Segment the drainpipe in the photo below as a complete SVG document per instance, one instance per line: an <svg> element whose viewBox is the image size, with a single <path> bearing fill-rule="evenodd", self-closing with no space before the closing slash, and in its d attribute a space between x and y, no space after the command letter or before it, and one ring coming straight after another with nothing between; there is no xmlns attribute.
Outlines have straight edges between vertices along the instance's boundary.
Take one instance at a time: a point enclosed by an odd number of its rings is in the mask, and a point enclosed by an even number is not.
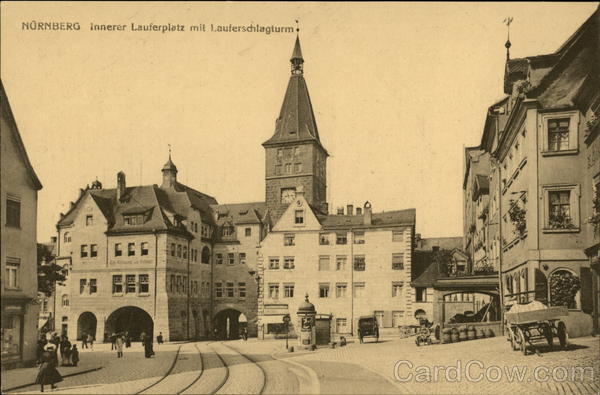
<svg viewBox="0 0 600 395"><path fill-rule="evenodd" d="M505 331L504 324L504 313L503 290L502 266L503 260L503 248L502 225L503 220L502 217L502 180L501 175L502 175L500 163L498 161L498 193L499 197L498 202L498 230L500 238L499 261L499 300L501 327L501 332L503 336Z"/></svg>
<svg viewBox="0 0 600 395"><path fill-rule="evenodd" d="M154 278L154 295L153 320L156 324L156 319L157 297L157 285L158 281L157 277L158 255L158 234L156 230L157 229L153 229L153 232L155 236L155 254L154 252L155 257Z"/></svg>
<svg viewBox="0 0 600 395"><path fill-rule="evenodd" d="M351 240L350 252L351 280L351 330L352 336L354 333L354 276L353 252L354 236L354 232L352 228L350 228ZM337 239L337 234L336 237Z"/></svg>
<svg viewBox="0 0 600 395"><path fill-rule="evenodd" d="M190 319L190 285L191 281L190 264L190 256L191 252L190 247L190 239L188 239L187 244L187 282L186 286L187 294L187 312L186 310L187 326L186 332L187 338L188 341L190 337L189 333Z"/></svg>

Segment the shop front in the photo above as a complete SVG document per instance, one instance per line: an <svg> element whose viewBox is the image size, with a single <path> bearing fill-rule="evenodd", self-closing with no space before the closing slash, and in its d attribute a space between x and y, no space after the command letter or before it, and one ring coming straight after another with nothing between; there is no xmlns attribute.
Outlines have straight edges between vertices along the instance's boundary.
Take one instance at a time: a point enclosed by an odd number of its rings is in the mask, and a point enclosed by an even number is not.
<svg viewBox="0 0 600 395"><path fill-rule="evenodd" d="M2 369L9 369L23 363L23 341L24 331L25 309L25 302L17 300L2 300L1 323L1 361Z"/></svg>

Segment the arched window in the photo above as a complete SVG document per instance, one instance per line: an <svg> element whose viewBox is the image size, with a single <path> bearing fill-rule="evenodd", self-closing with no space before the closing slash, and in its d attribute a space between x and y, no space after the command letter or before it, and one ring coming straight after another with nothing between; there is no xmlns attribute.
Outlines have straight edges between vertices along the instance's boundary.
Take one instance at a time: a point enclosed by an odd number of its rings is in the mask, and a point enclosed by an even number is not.
<svg viewBox="0 0 600 395"><path fill-rule="evenodd" d="M67 294L63 294L62 297L62 306L64 307L68 307L69 305L69 296Z"/></svg>
<svg viewBox="0 0 600 395"><path fill-rule="evenodd" d="M211 263L210 262L210 252L209 248L205 246L206 247L203 247L201 254L201 262L207 264Z"/></svg>
<svg viewBox="0 0 600 395"><path fill-rule="evenodd" d="M549 278L550 300L550 304L553 306L565 306L571 309L578 309L578 303L577 298L581 285L580 279L570 271L566 270L557 270L551 274Z"/></svg>
<svg viewBox="0 0 600 395"><path fill-rule="evenodd" d="M71 236L70 232L65 232L63 237L64 243L70 243L71 241Z"/></svg>

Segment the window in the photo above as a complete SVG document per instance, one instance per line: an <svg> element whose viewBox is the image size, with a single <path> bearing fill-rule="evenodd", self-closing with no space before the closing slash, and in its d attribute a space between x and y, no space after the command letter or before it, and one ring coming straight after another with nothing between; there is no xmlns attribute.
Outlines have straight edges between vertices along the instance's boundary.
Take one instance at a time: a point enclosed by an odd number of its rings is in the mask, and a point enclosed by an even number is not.
<svg viewBox="0 0 600 395"><path fill-rule="evenodd" d="M177 244L173 243L171 245L171 256L175 257L176 255L176 245Z"/></svg>
<svg viewBox="0 0 600 395"><path fill-rule="evenodd" d="M403 270L404 268L404 262L403 257L404 259L403 253L393 253L392 256L392 269L395 270Z"/></svg>
<svg viewBox="0 0 600 395"><path fill-rule="evenodd" d="M128 256L135 256L135 243L128 243Z"/></svg>
<svg viewBox="0 0 600 395"><path fill-rule="evenodd" d="M295 163L294 166L294 173L301 173L302 171L302 163Z"/></svg>
<svg viewBox="0 0 600 395"><path fill-rule="evenodd" d="M345 283L340 283L336 284L336 298L341 298L346 297L347 293L347 284Z"/></svg>
<svg viewBox="0 0 600 395"><path fill-rule="evenodd" d="M148 242L142 242L141 245L141 255L143 256L148 255Z"/></svg>
<svg viewBox="0 0 600 395"><path fill-rule="evenodd" d="M239 253L239 263L242 264L246 264L246 253Z"/></svg>
<svg viewBox="0 0 600 395"><path fill-rule="evenodd" d="M295 235L293 234L284 234L284 246L291 246L295 245Z"/></svg>
<svg viewBox="0 0 600 395"><path fill-rule="evenodd" d="M347 319L345 318L337 318L336 321L336 333L340 334L347 333L348 333L347 324Z"/></svg>
<svg viewBox="0 0 600 395"><path fill-rule="evenodd" d="M234 265L235 263L235 254L233 253L228 253L228 264L230 265Z"/></svg>
<svg viewBox="0 0 600 395"><path fill-rule="evenodd" d="M293 298L294 296L294 291L295 285L293 284L284 284L284 298Z"/></svg>
<svg viewBox="0 0 600 395"><path fill-rule="evenodd" d="M275 166L275 175L279 176L280 175L282 174L282 165L279 165L279 164Z"/></svg>
<svg viewBox="0 0 600 395"><path fill-rule="evenodd" d="M365 233L364 231L354 232L354 244L365 244Z"/></svg>
<svg viewBox="0 0 600 395"><path fill-rule="evenodd" d="M543 197L545 200L545 216L544 232L574 232L578 231L579 225L579 207L580 185L557 185L555 186L543 186Z"/></svg>
<svg viewBox="0 0 600 395"><path fill-rule="evenodd" d="M245 228L245 237L250 237L252 233L252 229L248 227L249 228Z"/></svg>
<svg viewBox="0 0 600 395"><path fill-rule="evenodd" d="M202 224L201 227L201 236L205 238L208 238L209 236L209 227L206 225Z"/></svg>
<svg viewBox="0 0 600 395"><path fill-rule="evenodd" d="M130 225L140 225L144 223L145 219L143 214L140 214L136 215L126 215L124 216L124 220L125 224Z"/></svg>
<svg viewBox="0 0 600 395"><path fill-rule="evenodd" d="M20 286L20 258L7 258L6 265L6 279L5 288L12 289L18 289Z"/></svg>
<svg viewBox="0 0 600 395"><path fill-rule="evenodd" d="M98 255L98 248L97 244L92 244L90 247L90 257L97 257Z"/></svg>
<svg viewBox="0 0 600 395"><path fill-rule="evenodd" d="M64 243L70 243L71 241L71 236L70 232L65 232L63 238Z"/></svg>
<svg viewBox="0 0 600 395"><path fill-rule="evenodd" d="M279 296L279 284L269 284L269 297L275 299L277 299Z"/></svg>
<svg viewBox="0 0 600 395"><path fill-rule="evenodd" d="M293 150L293 155L294 157L298 157L299 156L300 148L298 147L294 147Z"/></svg>
<svg viewBox="0 0 600 395"><path fill-rule="evenodd" d="M114 253L115 257L118 256L122 256L122 247L121 243L115 243L114 248Z"/></svg>
<svg viewBox="0 0 600 395"><path fill-rule="evenodd" d="M392 297L401 297L402 295L403 282L393 282L392 285Z"/></svg>
<svg viewBox="0 0 600 395"><path fill-rule="evenodd" d="M176 284L175 275L171 275L170 278L170 292L173 293L176 291Z"/></svg>
<svg viewBox="0 0 600 395"><path fill-rule="evenodd" d="M548 151L560 151L569 149L569 128L570 118L564 118L562 119L552 119L548 120Z"/></svg>
<svg viewBox="0 0 600 395"><path fill-rule="evenodd" d="M282 160L283 156L283 149L277 149L277 158L278 160Z"/></svg>
<svg viewBox="0 0 600 395"><path fill-rule="evenodd" d="M295 224L303 224L304 222L304 210L295 210Z"/></svg>
<svg viewBox="0 0 600 395"><path fill-rule="evenodd" d="M182 247L179 243L177 246L177 257L180 258L181 258L182 254Z"/></svg>
<svg viewBox="0 0 600 395"><path fill-rule="evenodd" d="M336 270L340 271L345 269L347 261L347 257L345 256L337 256L336 259Z"/></svg>
<svg viewBox="0 0 600 395"><path fill-rule="evenodd" d="M81 258L89 257L88 256L88 252L87 245L81 245L80 250L80 254Z"/></svg>
<svg viewBox="0 0 600 395"><path fill-rule="evenodd" d="M205 246L205 247L202 248L201 255L201 259L202 263L209 264L210 262L210 252L209 248Z"/></svg>
<svg viewBox="0 0 600 395"><path fill-rule="evenodd" d="M392 327L397 327L401 326L401 322L404 315L404 312L402 311L393 311L392 314Z"/></svg>
<svg viewBox="0 0 600 395"><path fill-rule="evenodd" d="M136 286L135 275L126 275L126 293L135 293L136 291Z"/></svg>
<svg viewBox="0 0 600 395"><path fill-rule="evenodd" d="M357 271L364 271L366 266L365 257L364 255L356 255L354 258L354 270Z"/></svg>
<svg viewBox="0 0 600 395"><path fill-rule="evenodd" d="M270 257L269 260L269 269L279 269L279 264L280 260L279 257Z"/></svg>
<svg viewBox="0 0 600 395"><path fill-rule="evenodd" d="M327 283L322 283L324 284L319 284L319 298L327 298L329 297L329 293L330 285Z"/></svg>
<svg viewBox="0 0 600 395"><path fill-rule="evenodd" d="M322 245L328 245L330 244L329 235L328 233L320 233L319 236L319 244Z"/></svg>
<svg viewBox="0 0 600 395"><path fill-rule="evenodd" d="M97 293L97 279L90 279L89 282L89 293L92 294Z"/></svg>
<svg viewBox="0 0 600 395"><path fill-rule="evenodd" d="M20 223L21 205L20 199L16 198L7 197L6 204L6 226L16 227L20 227Z"/></svg>
<svg viewBox="0 0 600 395"><path fill-rule="evenodd" d="M222 229L222 235L225 236L230 236L234 235L235 231L235 228L232 226L224 226Z"/></svg>
<svg viewBox="0 0 600 395"><path fill-rule="evenodd" d="M223 297L223 286L221 282L216 282L215 285L215 297L219 298Z"/></svg>
<svg viewBox="0 0 600 395"><path fill-rule="evenodd" d="M61 298L61 305L64 307L69 307L69 296L67 294L63 294Z"/></svg>
<svg viewBox="0 0 600 395"><path fill-rule="evenodd" d="M79 285L80 290L80 294L84 294L87 287L87 279L80 279L80 287Z"/></svg>
<svg viewBox="0 0 600 395"><path fill-rule="evenodd" d="M417 287L415 288L416 302L425 302L427 301L426 292L426 288L424 287Z"/></svg>
<svg viewBox="0 0 600 395"><path fill-rule="evenodd" d="M570 191L550 191L548 195L549 197L549 223L551 228L564 228L571 223L570 196Z"/></svg>
<svg viewBox="0 0 600 395"><path fill-rule="evenodd" d="M183 288L182 277L180 276L176 276L176 287L177 293L181 293L183 292Z"/></svg>
<svg viewBox="0 0 600 395"><path fill-rule="evenodd" d="M244 282L239 282L238 285L238 297L241 298L245 298L246 296L246 283Z"/></svg>
<svg viewBox="0 0 600 395"><path fill-rule="evenodd" d="M295 267L295 258L293 257L284 257L284 269L294 269Z"/></svg>
<svg viewBox="0 0 600 395"><path fill-rule="evenodd" d="M336 236L336 244L341 245L347 244L347 233L345 232L343 233L337 233Z"/></svg>
<svg viewBox="0 0 600 395"><path fill-rule="evenodd" d="M292 167L291 163L286 163L284 169L285 167L285 174L291 174L292 172Z"/></svg>
<svg viewBox="0 0 600 395"><path fill-rule="evenodd" d="M226 296L229 297L234 297L234 283L232 282L227 282L226 285Z"/></svg>
<svg viewBox="0 0 600 395"><path fill-rule="evenodd" d="M93 225L93 215L86 215L86 226L90 226Z"/></svg>
<svg viewBox="0 0 600 395"><path fill-rule="evenodd" d="M122 275L113 275L113 288L112 290L113 294L119 294L123 293L123 290Z"/></svg>
<svg viewBox="0 0 600 395"><path fill-rule="evenodd" d="M217 255L216 253L216 263L220 265L221 264L223 264L223 258L222 254L218 253Z"/></svg>
<svg viewBox="0 0 600 395"><path fill-rule="evenodd" d="M139 292L142 293L149 293L149 275L147 274L140 274L139 277Z"/></svg>
<svg viewBox="0 0 600 395"><path fill-rule="evenodd" d="M330 257L328 256L320 256L319 259L319 267L318 265L319 271L329 271L330 269Z"/></svg>
<svg viewBox="0 0 600 395"><path fill-rule="evenodd" d="M183 246L182 257L182 258L187 259L187 246Z"/></svg>
<svg viewBox="0 0 600 395"><path fill-rule="evenodd" d="M356 298L360 298L365 296L365 283L363 282L359 283L354 283L354 288L353 286L354 292L353 291L355 299Z"/></svg>
<svg viewBox="0 0 600 395"><path fill-rule="evenodd" d="M403 242L404 238L403 235L403 231L399 230L394 230L396 231L392 231L392 241L395 242Z"/></svg>

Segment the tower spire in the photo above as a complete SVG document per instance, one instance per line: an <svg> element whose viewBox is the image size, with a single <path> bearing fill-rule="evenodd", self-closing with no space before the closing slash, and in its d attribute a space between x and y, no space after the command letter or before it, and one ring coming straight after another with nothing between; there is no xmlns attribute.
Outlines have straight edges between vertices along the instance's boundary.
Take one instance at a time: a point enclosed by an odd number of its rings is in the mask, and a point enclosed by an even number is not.
<svg viewBox="0 0 600 395"><path fill-rule="evenodd" d="M506 52L506 57L508 61L510 58L510 49L511 45L510 38L510 25L513 21L513 17L506 17L503 22L507 25L507 40L505 44Z"/></svg>
<svg viewBox="0 0 600 395"><path fill-rule="evenodd" d="M299 38L299 24L298 20L295 20L297 25L296 31L297 35L293 51L292 56L290 60L291 64L291 71L292 75L299 75L303 74L303 66L304 60L302 56L302 53Z"/></svg>

